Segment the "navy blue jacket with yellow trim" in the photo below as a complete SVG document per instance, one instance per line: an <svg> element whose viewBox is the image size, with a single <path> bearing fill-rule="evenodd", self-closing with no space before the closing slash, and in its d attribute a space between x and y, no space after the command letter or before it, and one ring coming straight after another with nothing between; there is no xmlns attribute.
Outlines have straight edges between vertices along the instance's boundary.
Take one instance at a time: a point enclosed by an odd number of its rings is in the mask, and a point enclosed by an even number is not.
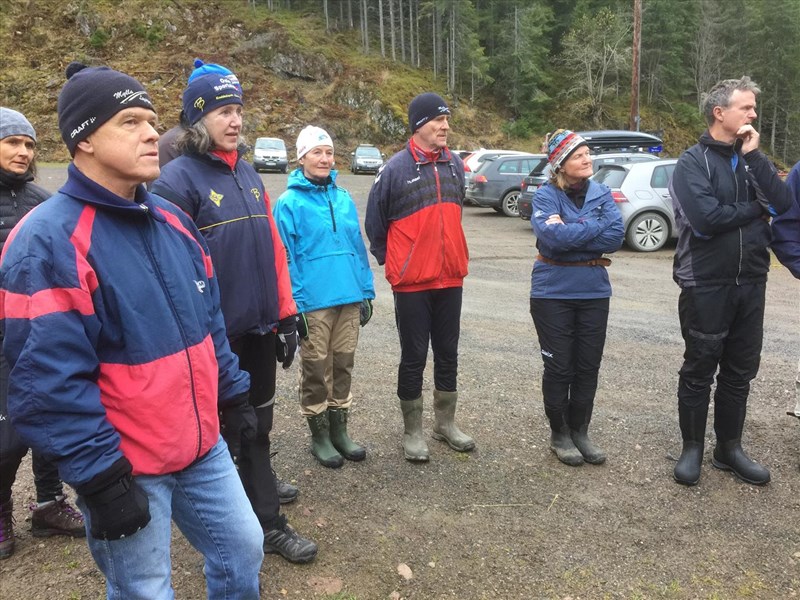
<svg viewBox="0 0 800 600"><path fill-rule="evenodd" d="M154 182L151 191L176 204L192 218L207 241L220 285L221 302L229 337L234 338L247 333L264 334L274 329L280 319L293 315L297 312L293 298L285 248L279 235L262 181L250 164L242 160L241 153L234 169L215 155L184 154L165 165L158 180Z"/></svg>

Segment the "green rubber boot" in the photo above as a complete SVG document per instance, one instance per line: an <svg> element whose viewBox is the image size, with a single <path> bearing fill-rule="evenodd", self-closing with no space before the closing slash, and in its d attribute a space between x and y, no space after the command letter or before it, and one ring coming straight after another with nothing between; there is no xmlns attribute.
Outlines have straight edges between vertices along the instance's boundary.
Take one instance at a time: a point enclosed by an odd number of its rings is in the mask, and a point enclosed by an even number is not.
<svg viewBox="0 0 800 600"><path fill-rule="evenodd" d="M454 418L457 402L458 392L446 392L434 390L434 402L435 422L432 437L437 440L446 442L453 449L460 452L469 452L475 448L475 443L473 439L461 431L454 422Z"/></svg>
<svg viewBox="0 0 800 600"><path fill-rule="evenodd" d="M429 451L422 430L422 422L423 400L422 395L418 398L410 401L401 399L400 404L403 415L404 425L403 447L404 451L404 455L407 460L414 462L425 462L429 460Z"/></svg>
<svg viewBox="0 0 800 600"><path fill-rule="evenodd" d="M330 426L330 439L335 449L346 459L352 461L360 461L364 460L366 456L366 449L354 442L349 436L347 431L348 409L344 408L329 408L327 409Z"/></svg>
<svg viewBox="0 0 800 600"><path fill-rule="evenodd" d="M342 466L344 460L333 445L330 436L330 425L327 410L317 415L306 417L312 434L312 440L311 451L320 464L329 468L338 468Z"/></svg>

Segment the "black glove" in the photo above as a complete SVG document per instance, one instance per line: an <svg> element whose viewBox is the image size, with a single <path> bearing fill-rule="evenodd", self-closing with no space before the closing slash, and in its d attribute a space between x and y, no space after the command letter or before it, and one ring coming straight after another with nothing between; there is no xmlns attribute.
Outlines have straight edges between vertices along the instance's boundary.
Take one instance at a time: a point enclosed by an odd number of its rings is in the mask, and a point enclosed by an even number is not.
<svg viewBox="0 0 800 600"><path fill-rule="evenodd" d="M227 444L234 463L237 463L241 452L242 443L249 443L255 440L257 432L257 418L253 407L249 402L249 394L245 393L236 397L228 405L221 407L222 434Z"/></svg>
<svg viewBox="0 0 800 600"><path fill-rule="evenodd" d="M307 339L308 337L308 322L305 313L300 313L296 315L296 324L297 332L300 338Z"/></svg>
<svg viewBox="0 0 800 600"><path fill-rule="evenodd" d="M117 540L135 533L150 523L149 502L147 495L131 476L132 468L130 462L123 456L108 469L95 476L87 483L77 487L76 490L83 499L89 512L90 530L93 538L107 540Z"/></svg>
<svg viewBox="0 0 800 600"><path fill-rule="evenodd" d="M372 301L369 299L364 299L361 303L359 308L360 314L360 326L363 327L369 322L372 317L373 311Z"/></svg>
<svg viewBox="0 0 800 600"><path fill-rule="evenodd" d="M294 316L281 319L279 323L276 339L276 357L277 361L282 363L283 369L287 369L291 366L296 354L299 342L296 317Z"/></svg>

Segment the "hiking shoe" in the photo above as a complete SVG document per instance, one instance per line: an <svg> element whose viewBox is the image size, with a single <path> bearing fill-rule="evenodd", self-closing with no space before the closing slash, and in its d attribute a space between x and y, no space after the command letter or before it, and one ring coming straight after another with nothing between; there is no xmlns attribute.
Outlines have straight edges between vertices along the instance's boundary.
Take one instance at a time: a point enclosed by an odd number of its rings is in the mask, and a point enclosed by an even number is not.
<svg viewBox="0 0 800 600"><path fill-rule="evenodd" d="M13 507L13 499L0 505L0 560L7 559L14 553L15 547L15 539L13 529L13 517L12 513Z"/></svg>
<svg viewBox="0 0 800 600"><path fill-rule="evenodd" d="M288 504L294 502L297 498L300 490L295 486L278 478L274 470L272 471L274 478L275 476L277 493L280 504Z"/></svg>
<svg viewBox="0 0 800 600"><path fill-rule="evenodd" d="M31 530L34 537L48 537L58 535L65 535L75 537L86 537L83 515L63 497L39 507L32 506Z"/></svg>
<svg viewBox="0 0 800 600"><path fill-rule="evenodd" d="M311 540L302 537L289 525L285 516L280 515L274 529L265 532L263 549L266 554L279 554L289 562L301 564L311 562L315 557L318 550L317 545Z"/></svg>

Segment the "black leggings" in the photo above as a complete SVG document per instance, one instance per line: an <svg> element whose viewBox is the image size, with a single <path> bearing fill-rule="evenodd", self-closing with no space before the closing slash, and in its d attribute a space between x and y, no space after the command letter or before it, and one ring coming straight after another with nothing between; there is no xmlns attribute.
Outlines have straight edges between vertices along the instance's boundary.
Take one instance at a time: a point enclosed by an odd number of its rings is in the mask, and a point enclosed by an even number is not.
<svg viewBox="0 0 800 600"><path fill-rule="evenodd" d="M421 396L424 370L426 365L429 341L434 355L434 386L438 391L453 392L457 390L458 348L462 299L462 287L414 292L394 292L396 322L401 344L401 358L398 370L397 395L402 400L413 400Z"/></svg>
<svg viewBox="0 0 800 600"><path fill-rule="evenodd" d="M273 424L273 416L276 385L276 334L271 333L264 335L247 334L231 341L231 348L239 358L241 368L251 375L251 384L249 396L250 403L254 406L258 421L256 439L251 443L242 445L242 451L238 463L239 474L247 495L264 531L274 529L278 520L280 507L275 478L272 474L270 451L271 446L270 435Z"/></svg>
<svg viewBox="0 0 800 600"><path fill-rule="evenodd" d="M566 423L574 430L589 422L591 416L605 341L609 308L609 298L575 300L530 298L530 309L538 336L544 367L542 383L545 411L553 430L558 430Z"/></svg>

